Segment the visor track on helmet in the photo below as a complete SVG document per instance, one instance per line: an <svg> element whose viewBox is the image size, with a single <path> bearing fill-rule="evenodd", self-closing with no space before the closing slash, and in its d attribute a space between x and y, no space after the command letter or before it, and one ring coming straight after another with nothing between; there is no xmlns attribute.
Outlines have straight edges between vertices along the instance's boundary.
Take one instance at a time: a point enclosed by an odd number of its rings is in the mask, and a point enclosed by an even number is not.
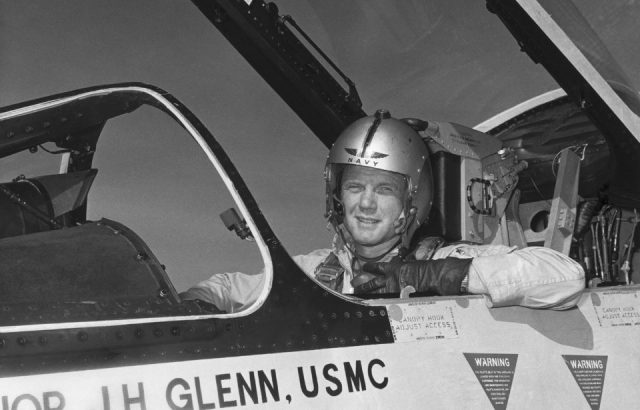
<svg viewBox="0 0 640 410"><path fill-rule="evenodd" d="M362 148L360 153L359 156L364 156L366 151L372 140L379 126L383 119L377 116L376 117L368 131L366 136L363 142Z"/></svg>

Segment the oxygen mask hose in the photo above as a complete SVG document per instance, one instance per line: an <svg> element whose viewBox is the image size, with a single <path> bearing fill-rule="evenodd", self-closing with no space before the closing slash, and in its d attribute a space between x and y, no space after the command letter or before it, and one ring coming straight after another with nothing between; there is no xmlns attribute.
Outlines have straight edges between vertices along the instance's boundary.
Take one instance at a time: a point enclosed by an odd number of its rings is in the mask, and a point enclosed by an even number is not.
<svg viewBox="0 0 640 410"><path fill-rule="evenodd" d="M590 226L591 233L592 239L592 246L595 276L590 282L589 287L595 287L602 282L603 278L602 269L602 262L598 237L597 230L597 221L593 221Z"/></svg>
<svg viewBox="0 0 640 410"><path fill-rule="evenodd" d="M611 277L609 269L609 262L610 258L609 251L609 243L607 235L607 227L606 218L601 214L598 218L598 223L599 231L598 229L599 240L601 248L602 262L603 280L606 282L610 282L612 278Z"/></svg>
<svg viewBox="0 0 640 410"><path fill-rule="evenodd" d="M613 237L612 239L611 252L611 272L616 281L620 281L619 274L619 241L621 225L621 217L622 211L616 207L613 217L611 233Z"/></svg>
<svg viewBox="0 0 640 410"><path fill-rule="evenodd" d="M589 229L589 227L593 219L598 213L602 209L604 202L598 199L593 199L582 202L578 207L578 214L575 226L574 233L574 238L581 238Z"/></svg>
<svg viewBox="0 0 640 410"><path fill-rule="evenodd" d="M639 222L638 214L636 209L634 209L633 227L629 239L625 245L625 250L623 254L624 261L620 269L624 275L624 281L627 285L631 284L631 279L630 275L631 269L631 258L633 253L635 233Z"/></svg>

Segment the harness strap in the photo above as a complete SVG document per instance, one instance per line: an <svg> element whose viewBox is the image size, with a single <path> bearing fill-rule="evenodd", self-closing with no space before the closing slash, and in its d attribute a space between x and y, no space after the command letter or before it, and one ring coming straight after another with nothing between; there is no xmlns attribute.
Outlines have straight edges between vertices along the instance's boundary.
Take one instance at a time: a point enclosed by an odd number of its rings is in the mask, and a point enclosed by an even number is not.
<svg viewBox="0 0 640 410"><path fill-rule="evenodd" d="M314 273L317 280L325 286L333 290L339 291L341 289L344 277L345 270L341 265L336 255L332 251L324 261L317 266Z"/></svg>

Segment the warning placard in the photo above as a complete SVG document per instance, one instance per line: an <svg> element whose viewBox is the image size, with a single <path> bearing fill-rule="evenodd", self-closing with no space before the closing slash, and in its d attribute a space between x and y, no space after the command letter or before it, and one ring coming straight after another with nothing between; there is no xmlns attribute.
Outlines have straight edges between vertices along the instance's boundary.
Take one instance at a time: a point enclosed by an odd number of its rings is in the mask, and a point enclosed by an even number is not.
<svg viewBox="0 0 640 410"><path fill-rule="evenodd" d="M464 353L465 357L489 399L495 409L506 409L513 380L518 354L469 353Z"/></svg>
<svg viewBox="0 0 640 410"><path fill-rule="evenodd" d="M607 362L607 356L566 355L562 355L563 359L571 372L578 385L582 391L588 403L592 409L599 409L601 401Z"/></svg>

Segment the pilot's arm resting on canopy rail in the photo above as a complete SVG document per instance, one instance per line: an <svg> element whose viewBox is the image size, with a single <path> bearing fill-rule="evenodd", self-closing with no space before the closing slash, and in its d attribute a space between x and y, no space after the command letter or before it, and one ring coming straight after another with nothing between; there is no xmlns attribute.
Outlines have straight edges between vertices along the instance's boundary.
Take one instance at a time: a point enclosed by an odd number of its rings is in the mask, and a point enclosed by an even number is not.
<svg viewBox="0 0 640 410"><path fill-rule="evenodd" d="M479 245L460 244L441 247L431 255L421 255L419 249L416 253L416 260L430 256L429 260L444 260L448 258L470 259L470 263L464 266L466 274L462 282L468 281L466 288L468 293L484 295L488 307L497 307L517 305L532 308L546 308L558 310L568 309L576 305L584 286L584 271L578 263L561 253L542 247L530 247L522 249L500 245ZM208 302L229 313L244 310L255 302L264 285L264 271L254 275L236 272L215 274L181 294L184 299L198 299ZM307 275L315 279L318 268L333 254L344 271L339 290L345 293L353 293L351 282L353 275L351 268L352 257L347 249L318 249L308 254L295 256L294 260ZM388 255L389 260L396 256L393 252Z"/></svg>

